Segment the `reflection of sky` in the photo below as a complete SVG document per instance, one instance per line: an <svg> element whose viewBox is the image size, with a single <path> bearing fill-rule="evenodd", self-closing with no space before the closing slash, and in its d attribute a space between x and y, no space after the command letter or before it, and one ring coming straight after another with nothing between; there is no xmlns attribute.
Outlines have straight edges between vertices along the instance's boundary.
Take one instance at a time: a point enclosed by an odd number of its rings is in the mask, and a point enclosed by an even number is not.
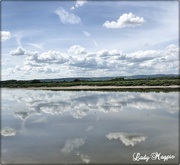
<svg viewBox="0 0 180 165"><path fill-rule="evenodd" d="M178 147L178 115L179 111L178 100L179 95L178 92L162 93L148 92L150 93L130 92L113 92L81 91L77 92L63 91L19 90L10 90L2 89L2 128L5 133L2 140L2 146L3 150L2 154L4 162L12 161L20 163L26 160L30 157L29 164L34 159L34 162L49 161L67 163L73 162L80 163L98 162L103 163L111 162L118 163L115 161L129 162L134 151L150 152L156 150L160 152L172 152L177 155ZM67 159L70 155L72 159ZM38 152L39 158L36 157ZM17 148L18 152L14 149Z"/></svg>
<svg viewBox="0 0 180 165"><path fill-rule="evenodd" d="M10 95L8 92L3 94L3 98L6 102L3 106L9 109L13 107L6 104L10 105L13 103L17 105L21 104L26 106L24 111L18 111L20 110L15 111L14 116L24 119L35 114L39 114L44 113L52 115L56 115L61 114L69 111L71 115L76 118L82 118L86 116L88 112L97 111L106 113L111 112L117 112L128 109L127 108L143 110L152 110L161 109L168 112L173 113L178 112L178 93L152 93L154 92L148 93L136 93L116 92L118 93L110 92L63 92L41 91L36 91L36 92L29 90L25 92L21 91L13 90Z"/></svg>
<svg viewBox="0 0 180 165"><path fill-rule="evenodd" d="M114 139L118 139L122 141L122 143L123 143L127 146L131 146L129 145L133 146L136 145L136 144L146 140L146 137L144 135L136 133L129 133L121 132L118 132L114 133L110 133L105 136L110 140Z"/></svg>
<svg viewBox="0 0 180 165"><path fill-rule="evenodd" d="M72 140L69 139L66 141L64 146L62 150L63 153L69 153L75 149L80 147L84 145L85 141L85 139L81 138L77 138Z"/></svg>
<svg viewBox="0 0 180 165"><path fill-rule="evenodd" d="M12 128L6 127L1 130L1 135L4 136L15 136L16 134L16 130Z"/></svg>

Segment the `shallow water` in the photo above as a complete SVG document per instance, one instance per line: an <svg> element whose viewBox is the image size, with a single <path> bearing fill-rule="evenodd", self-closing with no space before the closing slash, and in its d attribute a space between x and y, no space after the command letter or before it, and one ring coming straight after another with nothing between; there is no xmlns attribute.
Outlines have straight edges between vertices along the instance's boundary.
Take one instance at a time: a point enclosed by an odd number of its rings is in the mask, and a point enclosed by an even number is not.
<svg viewBox="0 0 180 165"><path fill-rule="evenodd" d="M178 158L179 152L178 148L179 144L178 134L179 110L179 105L178 101L179 97L179 92L158 93L152 92L145 93L139 92L110 92L88 91L51 91L35 90L13 89L2 89L2 103L1 119L2 117L1 145L2 163L21 164L35 163L44 164L73 164L100 163L121 164L125 163L132 164L139 164L156 163L167 164L178 163ZM172 155L168 160L164 161L168 155ZM143 160L138 159L139 153ZM153 159L153 153L156 153L156 157Z"/></svg>

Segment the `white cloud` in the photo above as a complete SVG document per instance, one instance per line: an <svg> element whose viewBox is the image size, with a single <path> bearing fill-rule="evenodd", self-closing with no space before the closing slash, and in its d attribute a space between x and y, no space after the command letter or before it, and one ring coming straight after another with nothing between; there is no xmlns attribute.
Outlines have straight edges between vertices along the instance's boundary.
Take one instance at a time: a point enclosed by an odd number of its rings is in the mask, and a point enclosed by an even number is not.
<svg viewBox="0 0 180 165"><path fill-rule="evenodd" d="M87 4L87 0L77 0L75 5L78 9L78 7L82 7L86 2Z"/></svg>
<svg viewBox="0 0 180 165"><path fill-rule="evenodd" d="M68 51L68 53L73 53L77 55L80 54L86 54L85 48L79 45L73 45L75 46L71 46Z"/></svg>
<svg viewBox="0 0 180 165"><path fill-rule="evenodd" d="M125 14L121 15L117 21L111 21L113 22L107 21L103 24L104 27L109 28L120 28L129 27L133 27L137 26L142 25L145 21L143 17L140 17L136 16L130 12L129 14Z"/></svg>
<svg viewBox="0 0 180 165"><path fill-rule="evenodd" d="M28 75L28 80L30 75L37 75L38 78L43 76L47 77L47 73L51 78L58 77L67 77L67 74L69 77L80 76L107 76L108 73L112 76L121 76L134 74L154 74L163 73L170 74L175 73L177 74L179 70L179 49L176 45L171 45L161 50L152 50L138 51L130 53L126 53L119 50L110 50L104 49L94 52L87 52L85 48L79 45L74 45L69 48L67 52L53 51L44 52L42 53L26 51L26 50L20 47L15 50L11 51L11 55L27 55L25 60L23 64L16 67L2 70L2 77L10 77L11 80L14 77L19 79L20 75L24 76Z"/></svg>
<svg viewBox="0 0 180 165"><path fill-rule="evenodd" d="M75 8L81 7L88 2L86 1L88 0L76 0L76 2L75 6L73 6L72 5L71 10L77 9Z"/></svg>
<svg viewBox="0 0 180 165"><path fill-rule="evenodd" d="M8 31L2 31L0 32L1 40L2 41L3 41L7 40L11 38L11 33Z"/></svg>
<svg viewBox="0 0 180 165"><path fill-rule="evenodd" d="M12 50L10 53L10 55L15 56L21 56L26 55L26 50L21 47L19 47L15 50Z"/></svg>
<svg viewBox="0 0 180 165"><path fill-rule="evenodd" d="M142 62L148 60L149 60L160 57L161 56L161 52L160 51L152 50L148 50L144 51L139 51L132 53L128 54L126 57L131 59L129 60L133 60L139 62L137 61Z"/></svg>
<svg viewBox="0 0 180 165"><path fill-rule="evenodd" d="M146 138L144 135L136 133L129 133L121 132L118 132L114 133L110 133L105 136L110 140L114 139L118 139L122 141L122 143L123 143L127 146L131 146L129 145L133 146L136 145L136 144L146 140L147 136Z"/></svg>
<svg viewBox="0 0 180 165"><path fill-rule="evenodd" d="M54 12L59 16L60 21L64 24L79 24L81 21L80 17L79 17L76 15L72 13L70 13L63 8L61 7L59 8Z"/></svg>
<svg viewBox="0 0 180 165"><path fill-rule="evenodd" d="M85 31L83 31L83 33L86 37L90 37L91 35L89 32Z"/></svg>
<svg viewBox="0 0 180 165"><path fill-rule="evenodd" d="M65 143L64 147L63 148L61 151L65 153L69 153L75 149L76 149L84 145L85 143L85 139L81 138L77 138L72 140L67 140Z"/></svg>
<svg viewBox="0 0 180 165"><path fill-rule="evenodd" d="M69 9L74 10L76 8L73 6Z"/></svg>
<svg viewBox="0 0 180 165"><path fill-rule="evenodd" d="M58 51L50 51L46 52L39 54L36 52L30 54L32 55L29 55L26 59L28 62L33 62L33 64L36 63L42 63L46 64L44 63L54 64L52 63L57 64L61 64L67 62L68 59L66 58L66 54ZM30 64L32 63L28 63Z"/></svg>
<svg viewBox="0 0 180 165"><path fill-rule="evenodd" d="M6 127L1 130L1 135L3 136L7 136L5 137L10 136L15 136L16 134L16 130L12 128Z"/></svg>
<svg viewBox="0 0 180 165"><path fill-rule="evenodd" d="M37 62L48 63L56 63L60 64L61 63L65 63L67 61L66 56L65 54L58 51L49 51L44 53L43 53L39 55L38 54L37 61Z"/></svg>
<svg viewBox="0 0 180 165"><path fill-rule="evenodd" d="M105 56L110 56L110 54L108 50L107 49L103 49L99 51L98 50L97 55L102 57Z"/></svg>
<svg viewBox="0 0 180 165"><path fill-rule="evenodd" d="M10 55L13 56L25 56L26 54L27 58L26 57L27 62L26 60L25 63L29 63L31 61L27 60L29 59L33 60L33 58L37 58L38 54L38 52L34 52L28 51L21 47L17 47L17 49L10 51Z"/></svg>

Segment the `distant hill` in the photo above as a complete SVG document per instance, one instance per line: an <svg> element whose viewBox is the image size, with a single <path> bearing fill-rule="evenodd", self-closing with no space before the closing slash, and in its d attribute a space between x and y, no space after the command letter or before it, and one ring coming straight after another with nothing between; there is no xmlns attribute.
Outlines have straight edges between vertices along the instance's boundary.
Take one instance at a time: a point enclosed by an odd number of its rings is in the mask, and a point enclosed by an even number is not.
<svg viewBox="0 0 180 165"><path fill-rule="evenodd" d="M80 80L89 81L104 80L110 80L114 78L115 77L75 77L73 78L66 78L52 79L40 79L41 82L71 82L77 79Z"/></svg>
<svg viewBox="0 0 180 165"><path fill-rule="evenodd" d="M71 82L77 79L79 80L90 81L95 81L102 80L100 81L110 80L118 77L119 79L119 77L127 79L145 79L150 78L165 77L176 77L180 75L177 74L156 74L152 75L140 75L126 76L122 76L106 77L79 77L67 78L51 79L40 79L41 82Z"/></svg>

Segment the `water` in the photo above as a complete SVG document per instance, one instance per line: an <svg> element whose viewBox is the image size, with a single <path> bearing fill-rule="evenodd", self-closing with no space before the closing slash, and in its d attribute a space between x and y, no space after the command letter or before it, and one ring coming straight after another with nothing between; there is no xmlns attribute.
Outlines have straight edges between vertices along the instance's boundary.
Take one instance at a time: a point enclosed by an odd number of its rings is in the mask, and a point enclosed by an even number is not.
<svg viewBox="0 0 180 165"><path fill-rule="evenodd" d="M152 92L145 93L137 92L110 92L88 91L51 91L35 90L13 89L2 89L2 109L1 113L2 123L1 154L3 163L16 164L26 164L30 163L41 164L84 164L88 163L92 164L98 163L121 164L125 163L130 164L141 164L154 163L169 164L178 163L178 158L179 152L178 148L179 144L178 132L179 112L179 105L178 101L179 97L179 92L158 93ZM171 159L164 161L162 155L166 156L171 155ZM153 160L152 154L156 152L156 156ZM139 153L143 160L138 159ZM149 160L144 158L149 156Z"/></svg>

